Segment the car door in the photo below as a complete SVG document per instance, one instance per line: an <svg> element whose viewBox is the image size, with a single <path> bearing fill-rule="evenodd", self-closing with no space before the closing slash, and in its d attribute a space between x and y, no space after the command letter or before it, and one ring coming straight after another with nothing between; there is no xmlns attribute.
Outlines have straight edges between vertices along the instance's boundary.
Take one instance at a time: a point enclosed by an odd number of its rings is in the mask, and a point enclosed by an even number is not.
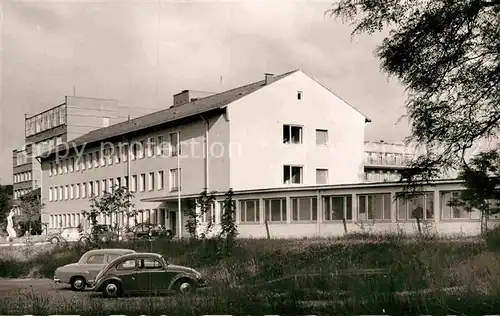
<svg viewBox="0 0 500 316"><path fill-rule="evenodd" d="M137 263L135 259L130 259L121 262L117 264L116 269L117 276L120 278L122 285L122 289L126 292L133 293L138 292L137 269Z"/></svg>
<svg viewBox="0 0 500 316"><path fill-rule="evenodd" d="M158 259L154 258L141 258L138 262L139 265L136 271L136 276L137 282L138 287L141 292L146 293L157 294L165 291L168 287L168 280L166 280L166 276L165 269L163 265Z"/></svg>
<svg viewBox="0 0 500 316"><path fill-rule="evenodd" d="M89 256L85 265L88 273L87 277L87 281L93 282L98 273L104 268L105 264L105 262L106 254L102 253L104 254L97 254Z"/></svg>

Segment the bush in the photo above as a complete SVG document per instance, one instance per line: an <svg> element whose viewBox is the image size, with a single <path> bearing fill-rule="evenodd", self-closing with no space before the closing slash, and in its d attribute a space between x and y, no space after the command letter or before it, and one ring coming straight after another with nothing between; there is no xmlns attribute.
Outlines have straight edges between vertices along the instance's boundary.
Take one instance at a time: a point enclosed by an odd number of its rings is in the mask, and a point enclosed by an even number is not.
<svg viewBox="0 0 500 316"><path fill-rule="evenodd" d="M488 231L486 235L486 244L488 249L492 251L499 251L500 249L500 226L498 226Z"/></svg>

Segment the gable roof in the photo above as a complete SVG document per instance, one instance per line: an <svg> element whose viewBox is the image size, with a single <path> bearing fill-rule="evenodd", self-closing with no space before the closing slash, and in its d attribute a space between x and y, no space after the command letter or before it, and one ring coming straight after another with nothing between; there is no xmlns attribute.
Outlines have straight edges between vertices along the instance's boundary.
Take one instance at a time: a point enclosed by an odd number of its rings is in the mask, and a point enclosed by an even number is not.
<svg viewBox="0 0 500 316"><path fill-rule="evenodd" d="M136 118L92 131L77 138L72 141L76 148L84 144L89 144L103 141L113 137L127 134L148 128L171 122L196 115L199 115L213 110L225 108L229 104L266 86L264 79L256 82L199 99L195 101L178 106L174 106ZM286 77L298 71L298 69L279 75L274 76L272 80L268 85ZM63 145L60 146L50 151L48 155L45 153L38 158L46 158L58 151L68 149Z"/></svg>

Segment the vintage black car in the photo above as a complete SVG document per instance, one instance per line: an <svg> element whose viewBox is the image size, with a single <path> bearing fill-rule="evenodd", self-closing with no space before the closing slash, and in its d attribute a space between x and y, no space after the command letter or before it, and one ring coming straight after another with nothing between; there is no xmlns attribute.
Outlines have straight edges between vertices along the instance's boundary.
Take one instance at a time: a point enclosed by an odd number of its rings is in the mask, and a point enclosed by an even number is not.
<svg viewBox="0 0 500 316"><path fill-rule="evenodd" d="M92 289L98 292L102 292L105 297L112 298L127 294L139 293L152 295L166 293L173 291L184 293L195 291L198 288L206 286L205 280L199 272L191 268L168 263L162 255L154 253L134 253L121 256L111 262L96 276L96 280Z"/></svg>
<svg viewBox="0 0 500 316"><path fill-rule="evenodd" d="M162 226L148 223L140 223L130 229L130 234L132 238L137 239L145 239L168 238L172 238L172 231L163 227Z"/></svg>

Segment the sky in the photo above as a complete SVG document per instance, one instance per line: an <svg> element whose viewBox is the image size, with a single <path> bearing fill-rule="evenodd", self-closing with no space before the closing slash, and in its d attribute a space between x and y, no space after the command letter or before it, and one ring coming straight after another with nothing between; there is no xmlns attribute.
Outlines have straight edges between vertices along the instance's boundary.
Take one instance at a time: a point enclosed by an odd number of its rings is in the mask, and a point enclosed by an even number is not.
<svg viewBox="0 0 500 316"><path fill-rule="evenodd" d="M134 109L135 113L145 113L169 107L172 102L172 95L186 89L219 92L263 79L266 72L278 74L297 69L302 69L371 119L365 130L365 140L400 141L409 134L408 121L397 121L404 112L405 91L403 87L380 70L380 64L373 51L383 38L382 34L351 36L352 27L324 14L331 6L331 2L293 1L175 1L114 1L68 1L62 2L36 1L30 2L5 2L1 3L0 116L0 184L12 184L12 150L22 147L24 139L24 115L36 113L64 102L64 95L72 95L116 99L123 105Z"/></svg>

